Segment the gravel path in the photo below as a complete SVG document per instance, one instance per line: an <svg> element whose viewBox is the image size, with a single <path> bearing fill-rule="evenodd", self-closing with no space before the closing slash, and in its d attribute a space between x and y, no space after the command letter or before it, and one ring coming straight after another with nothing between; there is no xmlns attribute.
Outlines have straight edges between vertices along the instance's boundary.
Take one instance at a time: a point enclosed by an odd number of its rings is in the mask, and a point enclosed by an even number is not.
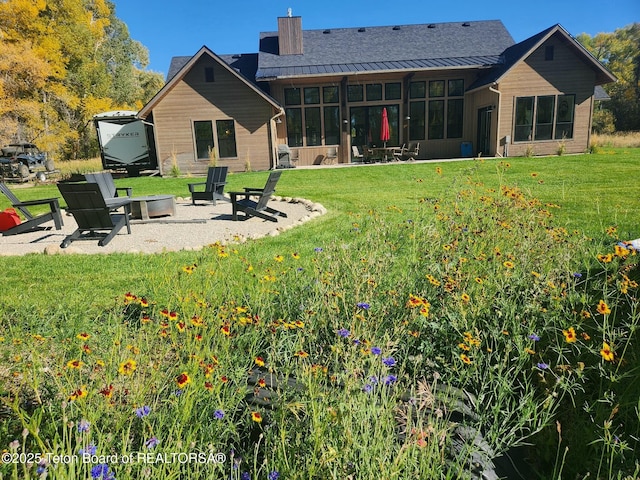
<svg viewBox="0 0 640 480"><path fill-rule="evenodd" d="M219 202L215 206L210 203L201 203L195 206L191 204L190 199L176 198L176 216L157 218L145 223L132 219L131 234L127 234L126 226L106 246L100 247L97 240L80 240L72 242L68 248L61 249L60 244L64 238L76 229L76 222L71 215L63 215L64 226L62 230L55 230L52 222L43 225L49 229L9 236L0 236L0 256L21 255L32 253L57 254L90 254L122 252L131 253L158 253L167 251L196 250L215 242L228 243L237 243L266 236L272 236L326 213L323 206L304 199L294 198L273 197L270 204L271 207L287 214L287 218L280 217L277 223L268 221L255 217L240 221L231 221L231 203Z"/></svg>

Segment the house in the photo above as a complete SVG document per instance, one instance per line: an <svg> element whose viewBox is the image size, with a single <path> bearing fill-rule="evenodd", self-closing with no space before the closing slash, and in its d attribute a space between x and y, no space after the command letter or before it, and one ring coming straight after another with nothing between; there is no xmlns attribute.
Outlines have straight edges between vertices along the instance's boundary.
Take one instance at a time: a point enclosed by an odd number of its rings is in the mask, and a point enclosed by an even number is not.
<svg viewBox="0 0 640 480"><path fill-rule="evenodd" d="M504 156L556 154L560 147L567 153L585 152L589 146L595 87L617 80L560 25L555 25L517 44L500 21L457 22L315 30L302 30L302 17L278 17L278 31L260 33L258 54L219 56L205 46L191 57L174 57L165 85L138 114L154 124L161 171L176 163L183 172L202 173L214 155L217 162L229 166L232 171L273 169L277 165L279 146L287 145L300 166L324 163L330 154L339 164L353 162L351 146L382 146L379 133L383 108L387 113L390 137L386 144L398 146L420 143L418 159L436 159L475 155Z"/></svg>

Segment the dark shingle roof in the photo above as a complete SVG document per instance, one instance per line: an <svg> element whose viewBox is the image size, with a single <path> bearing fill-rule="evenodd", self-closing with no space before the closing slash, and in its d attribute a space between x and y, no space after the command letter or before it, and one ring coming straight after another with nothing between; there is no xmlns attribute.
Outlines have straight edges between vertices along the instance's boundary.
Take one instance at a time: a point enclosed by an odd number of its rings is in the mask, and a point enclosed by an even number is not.
<svg viewBox="0 0 640 480"><path fill-rule="evenodd" d="M277 32L261 33L257 76L258 80L270 78L370 71L470 67L480 67L494 65L500 61L500 54L515 42L500 20L487 21L446 23L357 28L345 28L325 30L303 30L303 55L278 55L278 43Z"/></svg>
<svg viewBox="0 0 640 480"><path fill-rule="evenodd" d="M254 53L248 54L239 54L219 55L217 56L232 68L255 84L256 73L258 62L258 54ZM167 82L172 78L191 60L192 56L178 56L172 58L166 80Z"/></svg>

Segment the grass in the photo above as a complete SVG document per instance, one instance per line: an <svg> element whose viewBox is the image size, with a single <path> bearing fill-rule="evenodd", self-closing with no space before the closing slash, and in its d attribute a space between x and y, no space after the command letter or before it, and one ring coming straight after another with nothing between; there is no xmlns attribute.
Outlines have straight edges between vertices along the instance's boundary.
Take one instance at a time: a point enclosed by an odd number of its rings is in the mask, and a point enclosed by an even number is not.
<svg viewBox="0 0 640 480"><path fill-rule="evenodd" d="M111 471L119 478L444 478L473 478L472 458L488 465L488 458L503 452L518 453L533 478L624 478L638 475L637 458L639 429L637 255L614 247L618 239L637 238L638 187L624 179L638 178L640 151L610 148L596 155L391 165L284 172L278 192L320 201L331 213L280 236L236 246L213 245L201 251L154 255L0 257L5 281L0 310L0 417L0 447L19 460L29 454L74 455L96 449L96 457L40 466L50 478L87 478ZM135 195L162 193L185 194L189 178L118 178L119 186L132 186ZM0 465L0 478L36 478L38 461ZM230 175L228 190L264 183L266 172ZM19 189L20 199L55 195L55 186ZM152 461L158 453L183 455L184 462ZM475 432L481 433L488 446L474 444Z"/></svg>

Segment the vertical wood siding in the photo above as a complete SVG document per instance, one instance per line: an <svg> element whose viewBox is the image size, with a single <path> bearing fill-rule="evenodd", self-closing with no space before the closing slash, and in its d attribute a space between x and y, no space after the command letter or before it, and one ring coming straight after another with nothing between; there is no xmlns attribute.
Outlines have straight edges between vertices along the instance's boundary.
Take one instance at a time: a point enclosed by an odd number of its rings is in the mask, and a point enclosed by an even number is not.
<svg viewBox="0 0 640 480"><path fill-rule="evenodd" d="M569 47L563 37L555 35L537 49L523 62L515 67L499 85L499 89L502 93L501 110L501 120L498 134L500 138L510 135L512 142L509 146L509 156L525 155L528 149L533 149L534 155L546 155L557 154L562 140L522 142L513 143L513 134L516 97L570 94L575 94L574 133L573 138L565 140L566 153L584 153L589 146L591 120L593 104L593 94L595 82L595 72L575 54L573 48ZM554 60L545 60L545 49L548 45L554 47Z"/></svg>
<svg viewBox="0 0 640 480"><path fill-rule="evenodd" d="M230 171L244 171L248 164L252 170L265 170L270 168L272 164L269 137L269 120L273 115L273 107L249 87L210 57L204 55L185 76L158 104L153 110L158 156L162 172L166 173L171 169L174 157L182 173L204 174L209 164L208 159L196 159L193 121L212 121L216 145L216 120L234 120L237 151L237 158L218 158L218 164L229 166ZM214 68L214 82L205 82L204 68Z"/></svg>

